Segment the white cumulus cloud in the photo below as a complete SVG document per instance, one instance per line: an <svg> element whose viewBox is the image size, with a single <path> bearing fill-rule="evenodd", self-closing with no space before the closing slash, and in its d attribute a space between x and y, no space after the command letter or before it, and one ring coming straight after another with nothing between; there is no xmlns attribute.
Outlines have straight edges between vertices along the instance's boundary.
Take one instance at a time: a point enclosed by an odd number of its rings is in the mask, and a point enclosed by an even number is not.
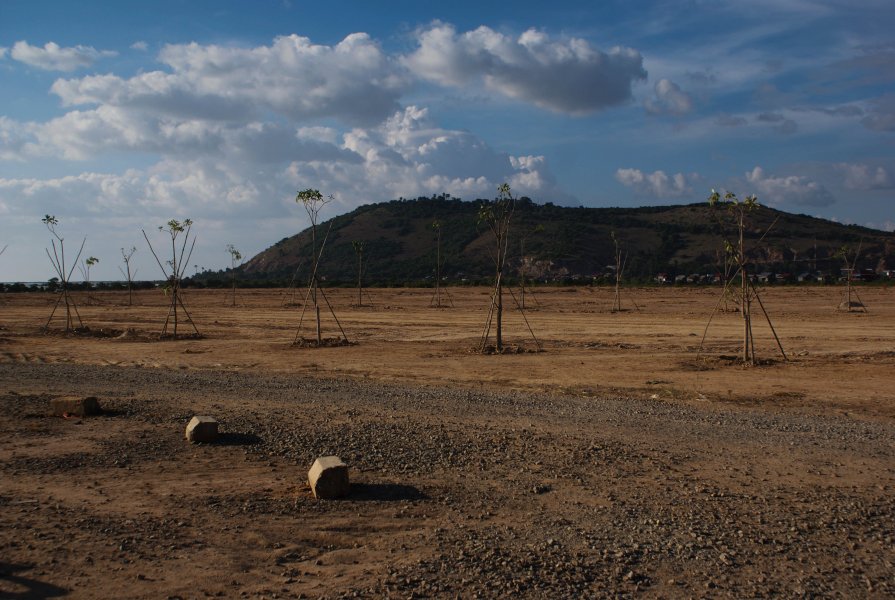
<svg viewBox="0 0 895 600"><path fill-rule="evenodd" d="M499 183L508 182L517 194L547 200L568 201L568 197L560 190L544 158L540 156L512 156L497 152L475 136L467 132L440 128L430 119L427 109L411 106L396 113L377 128L351 130L343 135L343 149L362 157L361 161L339 163L312 158L293 161L287 169L289 180L297 186L310 181L320 182L320 189L326 188L335 191L337 197L351 200L408 197L446 192L459 197L493 197Z"/></svg>
<svg viewBox="0 0 895 600"><path fill-rule="evenodd" d="M802 176L768 176L760 166L756 166L753 170L746 173L746 180L755 187L756 195L762 200L772 204L793 204L803 206L828 206L834 203L835 199L829 191L821 184Z"/></svg>
<svg viewBox="0 0 895 600"><path fill-rule="evenodd" d="M674 198L684 196L692 193L691 183L699 179L699 175L678 173L669 175L660 169L651 173L646 173L638 169L630 168L621 168L616 171L615 177L618 182L627 187L631 188L640 194L662 198Z"/></svg>
<svg viewBox="0 0 895 600"><path fill-rule="evenodd" d="M644 104L647 111L651 114L669 114L677 116L683 115L691 112L693 108L693 104L692 100L688 94L682 91L680 87L669 79L661 79L654 85L654 97L647 99Z"/></svg>
<svg viewBox="0 0 895 600"><path fill-rule="evenodd" d="M194 43L164 46L158 59L170 68L170 72L152 71L129 78L107 75L57 81L51 89L66 105L107 104L160 116L225 120L242 120L270 110L292 119L303 119L333 117L357 124L371 124L379 121L399 108L398 100L410 83L406 72L365 33L354 33L333 46L313 44L308 38L295 35L277 37L270 46L239 48Z"/></svg>
<svg viewBox="0 0 895 600"><path fill-rule="evenodd" d="M892 189L895 185L895 179L884 166L873 166L865 164L839 163L835 167L844 177L844 188L855 190L867 190Z"/></svg>
<svg viewBox="0 0 895 600"><path fill-rule="evenodd" d="M544 156L500 152L471 132L440 127L423 107L399 105L399 100L413 82L409 71L364 34L355 34L334 45L318 45L298 36L279 37L270 44L246 49L193 44L166 47L158 56L167 68L126 77L113 74L60 78L51 87L68 111L44 122L22 122L0 115L0 161L22 161L32 174L48 157L52 176L0 178L0 210L14 233L20 226L38 226L41 215L52 214L83 231L115 232L90 240L91 255L109 257L135 241L130 236L172 218L193 218L203 229L196 264L218 265L223 259L205 251L205 243L223 244L242 240L246 253L259 251L275 240L297 232L306 225L294 202L295 190L313 187L336 197L329 216L365 203L446 192L467 199L494 197L498 185L507 181L517 195L559 203L576 202L560 188ZM42 256L42 242L25 235L14 241L27 256ZM118 172L99 172L94 166L109 156L126 165ZM100 263L97 277L117 277L112 261ZM94 161L79 174L77 165L62 161Z"/></svg>
<svg viewBox="0 0 895 600"><path fill-rule="evenodd" d="M321 126L296 128L282 123L252 122L242 125L195 121L117 128L115 107L101 107L95 111L73 111L37 133L36 140L52 135L63 158L93 154L103 143L123 148L156 148L165 153L152 167L126 170L123 174L87 172L67 177L0 179L0 203L15 220L37 223L41 214L56 214L66 221L79 220L90 231L105 231L121 220L131 223L161 223L172 217L217 223L216 239L245 237L244 222L265 222L273 224L257 234L257 250L300 229L293 201L296 190L311 186L336 196L335 212L352 209L361 204L394 198L447 193L468 199L493 197L499 184L507 181L517 195L563 203L574 201L560 189L543 156L514 156L496 151L471 133L439 127L424 108L412 106L396 112L377 127L351 129L344 132ZM114 255L117 247L103 248L104 256Z"/></svg>
<svg viewBox="0 0 895 600"><path fill-rule="evenodd" d="M30 45L27 41L16 41L10 52L10 56L15 60L40 69L55 71L70 71L91 66L100 58L116 56L118 52L105 50L98 50L89 46L78 45L73 47L61 47L54 42L48 42L43 47Z"/></svg>
<svg viewBox="0 0 895 600"><path fill-rule="evenodd" d="M417 76L444 86L465 86L480 80L490 89L509 97L562 113L585 114L630 101L632 84L646 77L641 54L631 48L615 47L606 52L593 48L587 41L577 38L554 40L533 28L514 38L484 26L458 35L453 25L437 23L417 33L418 49L404 57L404 64Z"/></svg>
<svg viewBox="0 0 895 600"><path fill-rule="evenodd" d="M31 153L30 147L32 143L31 127L27 124L21 123L0 114L0 160L24 160L25 156Z"/></svg>

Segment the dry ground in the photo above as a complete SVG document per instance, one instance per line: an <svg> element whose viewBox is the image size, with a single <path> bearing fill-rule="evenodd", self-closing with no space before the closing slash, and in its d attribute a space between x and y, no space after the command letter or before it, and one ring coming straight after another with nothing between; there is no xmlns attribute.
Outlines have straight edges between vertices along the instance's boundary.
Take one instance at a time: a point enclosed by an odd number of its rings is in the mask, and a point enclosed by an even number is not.
<svg viewBox="0 0 895 600"><path fill-rule="evenodd" d="M608 389L681 400L704 399L725 403L766 403L778 408L828 412L847 411L866 416L895 417L895 403L890 402L895 358L895 291L884 287L861 289L861 296L870 310L866 313L836 311L842 292L836 287L778 288L767 289L762 296L791 362L784 363L761 313L754 316L758 355L773 363L756 371L735 366L728 359L738 355L742 323L736 312L716 312L704 343L704 360L696 361L701 341L718 298L718 289L651 288L630 290L623 296L625 312L611 313L612 291L605 288L568 288L541 290L528 297L528 320L546 353L486 358L476 354L488 304L489 289L451 289L454 308L430 309L431 290L371 290L372 307L353 308L357 296L351 289L328 292L344 330L355 347L304 351L292 347L302 307L284 307L294 296L279 290L240 290L236 309L229 306L229 296L221 291L188 291L187 302L205 339L175 343L145 343L159 332L166 313L165 298L159 291L140 292L133 307L124 306L125 294L98 295L98 304L79 307L86 324L93 329L136 330L134 339L68 339L39 335L53 302L53 296L9 295L0 299L0 325L6 325L0 356L9 361L57 362L180 369L216 369L364 378L393 382L477 386L586 395ZM517 312L507 311L505 336L509 344L533 349L535 345ZM338 328L324 311L325 336L338 337ZM307 314L302 335L314 335Z"/></svg>
<svg viewBox="0 0 895 600"><path fill-rule="evenodd" d="M529 323L544 351L493 356L476 354L489 298L486 288L451 289L452 308L430 309L431 290L371 290L372 306L355 307L351 289L327 292L352 346L316 349L292 347L301 310L284 291L240 291L235 309L224 291L189 291L186 299L203 338L174 341L156 340L167 310L161 291L140 292L130 308L124 294L97 294L90 306L79 296L81 314L93 337L41 333L55 297L35 294L0 296L0 597L50 597L357 596L656 596L887 595L895 594L892 491L895 480L895 291L880 287L859 290L869 313L839 313L840 289L774 287L762 295L790 361L783 361L766 324L756 318L757 351L767 363L747 369L735 363L742 320L733 312L717 312L697 353L719 295L716 289L626 289L623 312L612 313L609 289L577 288L540 290L527 298ZM315 455L337 452L352 466L356 490L348 501L314 502L302 480ZM50 397L72 393L98 395L108 414L79 421L45 417ZM198 412L217 416L226 435L219 445L191 446L181 439L187 419ZM528 351L537 347L517 312L506 314L506 340ZM338 336L336 324L324 314L326 336ZM307 314L302 334L312 336Z"/></svg>

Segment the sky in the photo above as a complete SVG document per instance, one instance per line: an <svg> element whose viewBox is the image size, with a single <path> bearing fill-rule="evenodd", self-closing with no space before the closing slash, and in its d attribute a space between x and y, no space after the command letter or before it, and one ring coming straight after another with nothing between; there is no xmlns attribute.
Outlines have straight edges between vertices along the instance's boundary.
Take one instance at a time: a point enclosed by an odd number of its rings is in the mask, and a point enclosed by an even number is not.
<svg viewBox="0 0 895 600"><path fill-rule="evenodd" d="M323 220L367 203L445 193L468 200L494 197L501 182L538 202L591 207L678 204L704 201L714 189L757 195L761 203L783 210L892 231L895 222L895 5L891 0L619 1L445 1L155 0L151 2L0 0L0 249L0 281L44 281L56 275L46 253L53 236L40 220L55 215L69 265L86 236L82 258L99 258L89 274L93 280L121 279L122 252L136 248L131 264L140 280L162 278L142 233L158 248L167 240L158 228L172 219L191 219L197 243L187 273L230 266L229 243L248 258L309 225L295 193L312 187L333 198L320 216Z"/></svg>

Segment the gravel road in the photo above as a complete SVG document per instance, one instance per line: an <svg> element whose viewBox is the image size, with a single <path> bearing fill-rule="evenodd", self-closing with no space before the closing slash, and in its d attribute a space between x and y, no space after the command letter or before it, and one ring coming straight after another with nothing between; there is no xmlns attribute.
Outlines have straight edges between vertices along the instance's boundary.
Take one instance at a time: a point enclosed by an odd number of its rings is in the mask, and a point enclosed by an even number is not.
<svg viewBox="0 0 895 600"><path fill-rule="evenodd" d="M613 397L569 397L455 388L393 386L357 380L334 380L234 372L104 367L67 364L0 363L0 595L171 597L576 597L744 597L797 596L892 597L895 593L895 425L888 423L733 406ZM337 454L351 466L353 493L347 500L318 502L309 495L304 477L315 456ZM50 398L70 394L98 396L106 414L79 421L46 417ZM215 415L223 433L220 443L194 446L183 441L183 427L193 414Z"/></svg>

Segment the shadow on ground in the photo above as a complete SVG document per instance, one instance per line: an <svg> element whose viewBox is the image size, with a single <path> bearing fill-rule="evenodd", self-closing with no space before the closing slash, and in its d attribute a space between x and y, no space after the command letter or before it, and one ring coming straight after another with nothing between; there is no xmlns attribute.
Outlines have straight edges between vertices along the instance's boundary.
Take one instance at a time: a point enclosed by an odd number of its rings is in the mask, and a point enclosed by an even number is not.
<svg viewBox="0 0 895 600"><path fill-rule="evenodd" d="M224 433L220 433L214 443L215 445L232 446L242 446L255 445L264 441L258 436L251 433L227 432Z"/></svg>
<svg viewBox="0 0 895 600"><path fill-rule="evenodd" d="M30 578L14 575L13 573L30 570L32 566L0 562L0 597L12 600L38 600L63 596L69 593L66 589Z"/></svg>
<svg viewBox="0 0 895 600"><path fill-rule="evenodd" d="M396 501L419 500L427 500L428 496L414 486L400 484L382 483L352 483L350 494L348 499L358 501Z"/></svg>

